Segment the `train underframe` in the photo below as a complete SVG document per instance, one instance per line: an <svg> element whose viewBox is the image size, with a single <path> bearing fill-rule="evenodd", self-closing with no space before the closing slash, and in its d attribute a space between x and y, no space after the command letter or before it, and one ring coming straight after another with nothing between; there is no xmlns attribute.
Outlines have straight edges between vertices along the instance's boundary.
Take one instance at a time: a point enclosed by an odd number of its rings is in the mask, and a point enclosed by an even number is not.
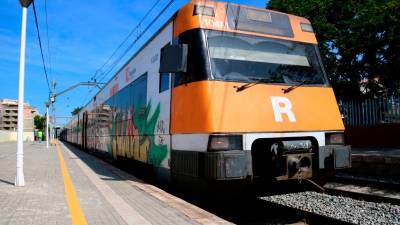
<svg viewBox="0 0 400 225"><path fill-rule="evenodd" d="M176 187L182 187L187 189L206 192L225 193L239 193L245 191L255 194L264 194L268 192L279 192L288 187L301 187L302 180L310 180L321 185L338 170L351 167L351 151L350 146L340 145L334 145L318 146L318 142L312 137L292 138L261 138L254 141L250 150L229 150L212 152L184 151L171 150L170 169L156 167L152 173L150 164L138 163L141 173L153 174L162 181L166 181ZM118 157L117 164L134 165L134 160ZM92 153L97 151L88 151Z"/></svg>
<svg viewBox="0 0 400 225"><path fill-rule="evenodd" d="M171 151L171 176L174 182L188 186L193 189L212 190L218 192L237 192L240 190L248 190L262 194L265 192L280 190L289 184L293 187L297 185L300 187L303 180L312 181L313 185L322 185L338 170L351 167L351 153L350 146L340 145L336 145L318 146L317 141L313 138L284 138L280 139L262 138L253 142L251 150L233 150L213 152Z"/></svg>

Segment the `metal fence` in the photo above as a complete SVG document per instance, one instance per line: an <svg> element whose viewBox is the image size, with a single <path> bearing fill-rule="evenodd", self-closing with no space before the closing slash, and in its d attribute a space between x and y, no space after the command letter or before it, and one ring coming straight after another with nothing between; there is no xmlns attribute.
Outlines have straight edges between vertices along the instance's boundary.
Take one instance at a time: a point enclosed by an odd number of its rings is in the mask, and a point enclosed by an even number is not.
<svg viewBox="0 0 400 225"><path fill-rule="evenodd" d="M372 99L368 99L361 101L354 100L348 101L339 101L339 105L342 115L345 126L358 126L362 125L367 126L371 126L384 123L400 123L400 96L395 97L383 98Z"/></svg>

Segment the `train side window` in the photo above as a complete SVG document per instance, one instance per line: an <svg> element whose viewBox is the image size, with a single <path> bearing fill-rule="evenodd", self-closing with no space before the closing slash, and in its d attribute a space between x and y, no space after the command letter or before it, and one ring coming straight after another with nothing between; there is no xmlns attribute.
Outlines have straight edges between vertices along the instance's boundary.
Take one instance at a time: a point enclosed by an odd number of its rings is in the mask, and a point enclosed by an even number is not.
<svg viewBox="0 0 400 225"><path fill-rule="evenodd" d="M170 75L169 73L160 73L159 82L159 93L161 93L169 89L170 87L170 83L169 79ZM167 44L162 47L164 48L161 48L161 54L159 55L162 55L162 51L163 53L165 47L169 45L169 43L167 43ZM160 60L161 62L161 59Z"/></svg>
<svg viewBox="0 0 400 225"><path fill-rule="evenodd" d="M168 73L160 73L159 86L159 93L161 93L169 89L170 88L170 84L169 80L170 74Z"/></svg>

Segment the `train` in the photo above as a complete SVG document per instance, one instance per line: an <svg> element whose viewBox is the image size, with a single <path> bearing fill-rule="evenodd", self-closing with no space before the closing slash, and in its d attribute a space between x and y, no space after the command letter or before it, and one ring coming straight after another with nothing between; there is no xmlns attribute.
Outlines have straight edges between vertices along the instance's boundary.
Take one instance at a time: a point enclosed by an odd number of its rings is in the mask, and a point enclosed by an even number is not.
<svg viewBox="0 0 400 225"><path fill-rule="evenodd" d="M272 185L290 181L296 182L303 179L318 180L338 170L351 167L351 147L345 144L343 123L334 92L324 70L315 33L309 20L305 18L270 10L232 3L194 0L181 7L125 64L61 131L60 138L64 141L74 144L86 151L93 152L116 163L120 162L145 165L159 180L175 183L227 184L228 188L234 183L246 188L262 179Z"/></svg>

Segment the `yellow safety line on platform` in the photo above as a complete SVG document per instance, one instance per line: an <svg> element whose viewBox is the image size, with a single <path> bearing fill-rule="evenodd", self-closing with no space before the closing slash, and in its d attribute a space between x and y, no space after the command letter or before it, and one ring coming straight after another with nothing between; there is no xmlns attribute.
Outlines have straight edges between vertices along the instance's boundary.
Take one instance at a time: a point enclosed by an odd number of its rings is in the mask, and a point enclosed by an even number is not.
<svg viewBox="0 0 400 225"><path fill-rule="evenodd" d="M56 145L58 154L58 158L59 158L61 170L63 176L64 184L65 191L68 204L72 222L73 225L86 225L87 223L83 211L81 207L77 196L70 176L59 145L58 141L56 141Z"/></svg>

